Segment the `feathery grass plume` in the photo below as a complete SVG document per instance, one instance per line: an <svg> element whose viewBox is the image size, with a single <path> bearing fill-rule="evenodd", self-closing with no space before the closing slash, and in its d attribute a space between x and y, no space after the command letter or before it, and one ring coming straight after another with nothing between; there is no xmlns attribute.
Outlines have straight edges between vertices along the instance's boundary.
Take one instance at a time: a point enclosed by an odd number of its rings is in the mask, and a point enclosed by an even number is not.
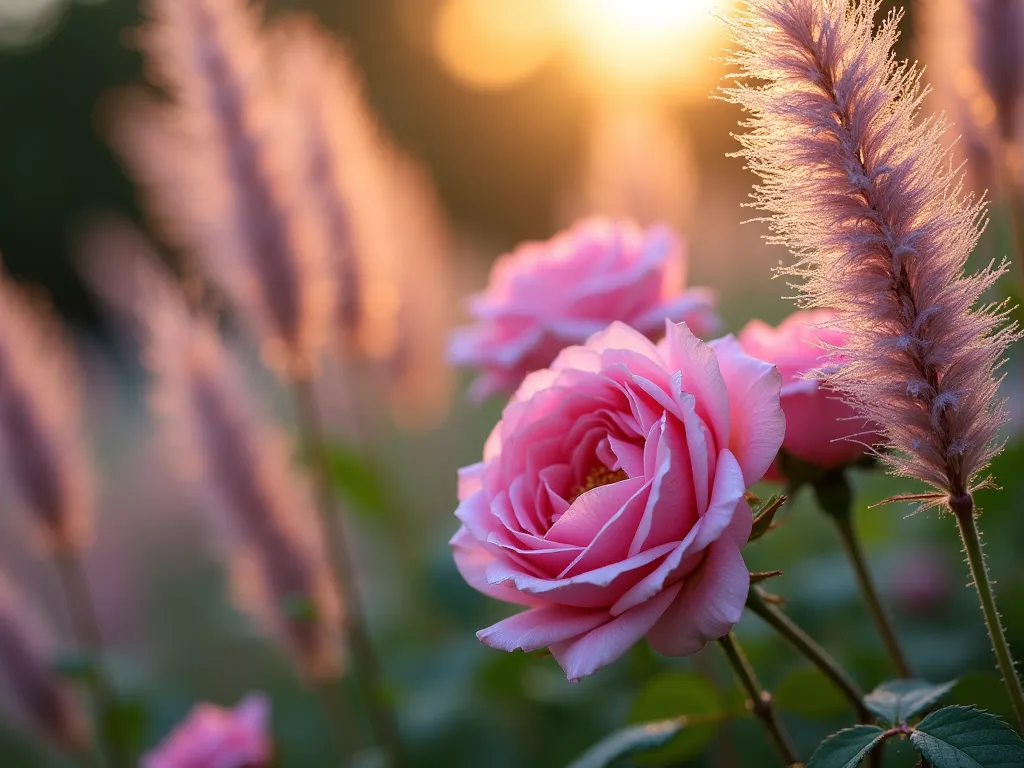
<svg viewBox="0 0 1024 768"><path fill-rule="evenodd" d="M901 13L893 13L873 32L879 0L866 0L855 7L845 0L750 0L730 26L740 47L729 60L742 69L738 77L761 81L757 86L742 81L724 92L750 114L740 153L762 181L755 189L756 204L770 212L771 241L789 247L798 259L780 272L800 279L801 305L837 309L836 325L849 333L844 366L818 371L871 422L883 425L884 444L892 449L881 457L891 471L929 483L950 500L968 498L988 460L1002 448L996 433L1007 417L995 372L1017 333L1002 307L978 305L984 293L1007 268L1004 264L965 275L965 263L979 237L984 207L962 191L958 171L950 165L941 139L946 126L941 118L918 119L924 92L917 69L891 57Z"/></svg>
<svg viewBox="0 0 1024 768"><path fill-rule="evenodd" d="M257 12L243 0L146 0L143 9L149 23L137 32L137 39L145 54L148 79L167 94L164 102L139 92L114 101L111 140L148 194L147 206L165 234L199 258L204 270L247 316L265 341L265 356L273 366L299 375L315 361L317 345L323 340L330 311L332 280L316 228L310 225L301 190L287 155L285 113L274 83Z"/></svg>
<svg viewBox="0 0 1024 768"><path fill-rule="evenodd" d="M292 166L302 169L306 199L319 220L322 242L327 242L336 277L336 320L348 348L375 362L390 395L394 414L403 423L431 423L446 411L452 382L450 369L443 362L454 302L444 216L425 171L396 148L366 102L355 66L341 44L309 17L291 15L274 26L273 42L280 76L279 89L289 105Z"/></svg>
<svg viewBox="0 0 1024 768"><path fill-rule="evenodd" d="M312 525L313 510L308 486L290 464L290 446L284 435L256 417L241 374L221 344L213 325L187 311L172 280L162 271L144 236L122 224L110 221L92 232L96 240L89 244L91 283L102 285L107 277L118 275L133 284L129 289L100 289L119 314L126 315L128 297L135 297L130 312L144 343L144 359L154 376L151 400L182 473L199 481L220 514L215 522L224 530L233 561L231 569L233 593L242 607L281 639L307 680L323 680L339 669L341 608Z"/></svg>
<svg viewBox="0 0 1024 768"><path fill-rule="evenodd" d="M271 28L271 47L278 63L278 85L291 120L288 133L291 165L301 174L305 198L316 214L312 219L319 227L336 280L335 318L346 343L370 355L380 353L381 337L390 338L394 321L394 301L387 298L390 269L383 259L372 258L374 244L365 228L367 206L382 204L377 190L384 139L366 103L357 69L342 45L308 15L286 15Z"/></svg>
<svg viewBox="0 0 1024 768"><path fill-rule="evenodd" d="M58 322L41 299L31 295L0 272L0 469L18 501L29 514L45 543L54 551L78 547L89 534L91 524L93 479L86 449L80 430L80 404L79 379L73 353Z"/></svg>
<svg viewBox="0 0 1024 768"><path fill-rule="evenodd" d="M252 590L238 593L245 608L254 609L259 618L272 622L308 678L321 679L334 673L338 667L339 621L337 598L313 530L310 491L290 465L289 445L281 433L256 419L248 400L240 372L234 369L210 325L187 316L178 303L161 298L149 311L149 342L147 360L156 377L153 398L169 430L176 432L182 448L178 453L200 477L243 544L240 556L252 558L260 577L234 584Z"/></svg>
<svg viewBox="0 0 1024 768"><path fill-rule="evenodd" d="M55 673L51 665L52 640L37 617L30 611L6 579L0 575L0 679L4 680L5 697L28 726L35 729L61 749L71 752L78 752L88 748L90 737L87 718L69 687Z"/></svg>

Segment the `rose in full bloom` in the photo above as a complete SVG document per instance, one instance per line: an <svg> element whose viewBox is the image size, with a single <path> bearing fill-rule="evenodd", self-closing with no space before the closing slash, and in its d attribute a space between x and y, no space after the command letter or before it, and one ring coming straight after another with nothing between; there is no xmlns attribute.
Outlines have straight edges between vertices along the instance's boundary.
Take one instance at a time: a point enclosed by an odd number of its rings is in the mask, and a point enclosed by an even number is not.
<svg viewBox="0 0 1024 768"><path fill-rule="evenodd" d="M783 378L781 398L787 426L783 449L800 460L823 469L833 469L860 458L876 437L872 431L865 431L865 423L837 393L805 375L822 365L842 363L842 358L821 346L842 347L847 336L839 330L817 327L833 319L834 312L819 309L798 311L790 315L776 329L758 320L751 321L739 334L739 341L744 353L776 365ZM771 474L781 473L781 468L776 465Z"/></svg>
<svg viewBox="0 0 1024 768"><path fill-rule="evenodd" d="M452 539L456 564L466 581L482 593L529 609L477 633L486 645L508 651L548 648L571 680L577 680L616 660L643 636L661 653L678 656L694 653L709 641L725 635L742 614L750 578L740 551L750 536L752 517L743 491L763 476L782 443L786 422L779 402L781 377L772 365L745 355L731 336L704 344L683 324L666 323L666 337L657 345L626 325L616 322L581 345L564 349L550 367L530 374L511 399L485 445L482 462L460 469L458 517L463 524Z"/></svg>
<svg viewBox="0 0 1024 768"><path fill-rule="evenodd" d="M254 694L246 697L233 709L226 709L207 703L198 704L183 722L155 749L142 758L139 768L266 768L270 765L271 745L268 734L269 702L263 695Z"/></svg>
<svg viewBox="0 0 1024 768"><path fill-rule="evenodd" d="M487 290L470 298L469 311L476 323L453 333L449 354L453 364L480 370L471 393L477 400L496 392L512 392L529 372L547 367L565 346L579 344L614 321L622 321L650 337L661 333L666 319L685 322L699 337L714 333L718 327L714 292L704 288L685 289L686 259L680 240L664 225L643 230L633 223L594 218L582 221L546 242L526 242L495 262Z"/></svg>

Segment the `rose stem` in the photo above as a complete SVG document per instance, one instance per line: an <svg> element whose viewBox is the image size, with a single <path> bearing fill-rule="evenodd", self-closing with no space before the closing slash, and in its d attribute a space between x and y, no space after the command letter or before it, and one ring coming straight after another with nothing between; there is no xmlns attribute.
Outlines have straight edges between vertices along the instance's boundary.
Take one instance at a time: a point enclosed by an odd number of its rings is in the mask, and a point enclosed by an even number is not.
<svg viewBox="0 0 1024 768"><path fill-rule="evenodd" d="M861 544L853 523L852 516L834 518L841 542L854 571L859 586L881 637L901 678L914 677L902 650L889 617L882 603L873 579L868 569Z"/></svg>
<svg viewBox="0 0 1024 768"><path fill-rule="evenodd" d="M732 632L718 640L718 644L724 653L750 700L749 706L756 717L761 720L771 739L782 756L786 765L790 766L799 762L789 736L779 718L770 693L762 688L753 669Z"/></svg>
<svg viewBox="0 0 1024 768"><path fill-rule="evenodd" d="M748 593L747 607L773 628L810 661L843 693L861 721L867 723L871 722L872 717L862 701L863 695L859 688L842 668L834 658L800 628L783 612L766 601L760 591L755 587L751 587Z"/></svg>
<svg viewBox="0 0 1024 768"><path fill-rule="evenodd" d="M404 765L406 760L394 713L384 694L381 669L367 626L354 568L350 558L344 517L336 503L330 480L330 462L321 428L319 412L310 379L304 376L295 376L292 387L299 427L308 453L319 496L318 508L321 530L334 577L344 601L347 617L348 644L351 651L354 676L367 706L371 727L377 744L386 750L393 765Z"/></svg>
<svg viewBox="0 0 1024 768"><path fill-rule="evenodd" d="M909 678L913 676L894 629L882 602L868 567L862 546L853 521L853 493L845 474L841 472L828 474L814 485L815 497L823 512L834 521L845 553L851 564L858 585L879 633L900 677Z"/></svg>
<svg viewBox="0 0 1024 768"><path fill-rule="evenodd" d="M957 519L962 540L998 665L1020 726L1024 731L1024 692L1021 685L995 602L995 598L982 547L980 532L976 524L974 503L970 493L949 499L950 507Z"/></svg>
<svg viewBox="0 0 1024 768"><path fill-rule="evenodd" d="M72 544L61 548L54 555L55 566L59 577L74 635L80 650L87 655L89 666L89 682L97 707L99 720L103 721L111 710L116 710L118 705L116 695L106 676L102 664L103 642L94 601L80 556ZM106 738L105 742L109 751L107 756L112 764L118 768L128 768L132 762L119 740ZM108 730L101 727L100 732L104 733Z"/></svg>

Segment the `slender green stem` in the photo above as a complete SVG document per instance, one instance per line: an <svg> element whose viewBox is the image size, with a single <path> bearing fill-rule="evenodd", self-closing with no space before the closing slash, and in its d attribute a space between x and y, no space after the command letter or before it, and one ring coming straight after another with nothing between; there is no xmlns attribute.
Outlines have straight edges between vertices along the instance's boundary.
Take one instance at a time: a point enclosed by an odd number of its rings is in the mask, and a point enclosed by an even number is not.
<svg viewBox="0 0 1024 768"><path fill-rule="evenodd" d="M308 452L319 495L318 507L322 534L335 580L346 607L348 644L352 655L353 672L367 707L370 723L377 745L386 752L393 765L406 765L406 759L394 712L387 699L383 686L381 669L367 625L356 575L349 552L345 521L330 484L330 463L315 396L309 378L295 378L292 386L300 429Z"/></svg>
<svg viewBox="0 0 1024 768"><path fill-rule="evenodd" d="M904 678L913 677L909 664L903 652L893 626L879 595L868 567L861 543L854 527L852 515L833 516L841 542L852 567L859 586L877 629L900 676Z"/></svg>
<svg viewBox="0 0 1024 768"><path fill-rule="evenodd" d="M789 736L779 718L770 693L761 686L753 669L732 632L717 641L750 699L750 707L755 716L761 720L771 739L783 758L785 765L790 766L799 762L795 749Z"/></svg>
<svg viewBox="0 0 1024 768"><path fill-rule="evenodd" d="M79 552L70 546L55 553L54 560L75 638L80 651L88 655L91 666L90 686L95 703L98 718L102 722L110 712L118 707L117 695L107 676L103 663L103 642L95 605ZM115 768L128 768L131 764L131 757L123 745L114 740L108 740L105 744L108 759ZM99 732L103 733L104 729L100 727Z"/></svg>
<svg viewBox="0 0 1024 768"><path fill-rule="evenodd" d="M314 688L323 711L332 725L338 728L338 734L333 734L336 744L346 759L354 762L354 756L358 754L363 744L358 721L351 709L350 703L340 685L344 681L328 678L317 682Z"/></svg>
<svg viewBox="0 0 1024 768"><path fill-rule="evenodd" d="M950 506L958 522L960 532L988 631L992 642L997 663L1020 726L1024 731L1024 693L1010 650L996 605L995 598L982 547L980 531L977 526L973 498L969 494L949 500Z"/></svg>
<svg viewBox="0 0 1024 768"><path fill-rule="evenodd" d="M767 601L757 587L752 587L748 594L747 607L781 635L797 650L816 666L844 695L862 722L871 722L872 716L863 703L863 692L833 657L799 627L781 610Z"/></svg>

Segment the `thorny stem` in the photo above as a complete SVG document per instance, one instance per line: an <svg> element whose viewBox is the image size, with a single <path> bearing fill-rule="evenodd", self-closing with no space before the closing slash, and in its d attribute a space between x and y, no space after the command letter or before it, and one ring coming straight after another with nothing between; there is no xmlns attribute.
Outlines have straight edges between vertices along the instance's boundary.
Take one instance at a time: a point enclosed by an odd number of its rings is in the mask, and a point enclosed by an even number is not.
<svg viewBox="0 0 1024 768"><path fill-rule="evenodd" d="M833 516L841 542L854 571L859 586L879 633L900 676L908 679L913 676L890 619L877 591L874 581L868 568L861 543L854 527L852 515Z"/></svg>
<svg viewBox="0 0 1024 768"><path fill-rule="evenodd" d="M90 686L96 705L97 715L101 723L118 705L116 694L106 675L102 665L103 642L95 605L80 555L73 547L64 547L54 554L54 560L75 638L80 651L88 655L91 673ZM108 752L107 756L114 768L129 768L132 758L117 739L108 739L106 745ZM84 764L92 764L90 759L83 758ZM99 732L104 733L105 729L101 727Z"/></svg>
<svg viewBox="0 0 1024 768"><path fill-rule="evenodd" d="M789 618L783 611L766 601L759 588L752 587L748 593L747 607L773 628L797 650L816 666L842 693L856 713L861 722L870 723L873 718L863 703L863 694L857 685L833 657Z"/></svg>
<svg viewBox="0 0 1024 768"><path fill-rule="evenodd" d="M366 705L373 734L378 746L387 751L389 760L396 766L405 765L406 759L394 712L388 702L383 688L381 668L367 626L355 571L350 557L344 517L337 505L330 483L330 462L321 428L319 412L310 379L300 376L293 380L292 387L300 430L310 458L319 496L318 510L322 534L335 581L346 605L348 644L353 657L354 675Z"/></svg>
<svg viewBox="0 0 1024 768"><path fill-rule="evenodd" d="M790 766L799 762L796 752L789 736L779 718L770 693L762 688L753 669L732 632L718 640L719 644L750 700L749 706L756 717L761 720L771 739L782 756L786 765Z"/></svg>
<svg viewBox="0 0 1024 768"><path fill-rule="evenodd" d="M985 621L992 643L997 663L1020 726L1024 731L1024 691L1016 671L1015 666L996 605L995 598L982 547L980 532L976 523L973 498L968 494L948 499L950 507L956 517L967 558L978 594Z"/></svg>

